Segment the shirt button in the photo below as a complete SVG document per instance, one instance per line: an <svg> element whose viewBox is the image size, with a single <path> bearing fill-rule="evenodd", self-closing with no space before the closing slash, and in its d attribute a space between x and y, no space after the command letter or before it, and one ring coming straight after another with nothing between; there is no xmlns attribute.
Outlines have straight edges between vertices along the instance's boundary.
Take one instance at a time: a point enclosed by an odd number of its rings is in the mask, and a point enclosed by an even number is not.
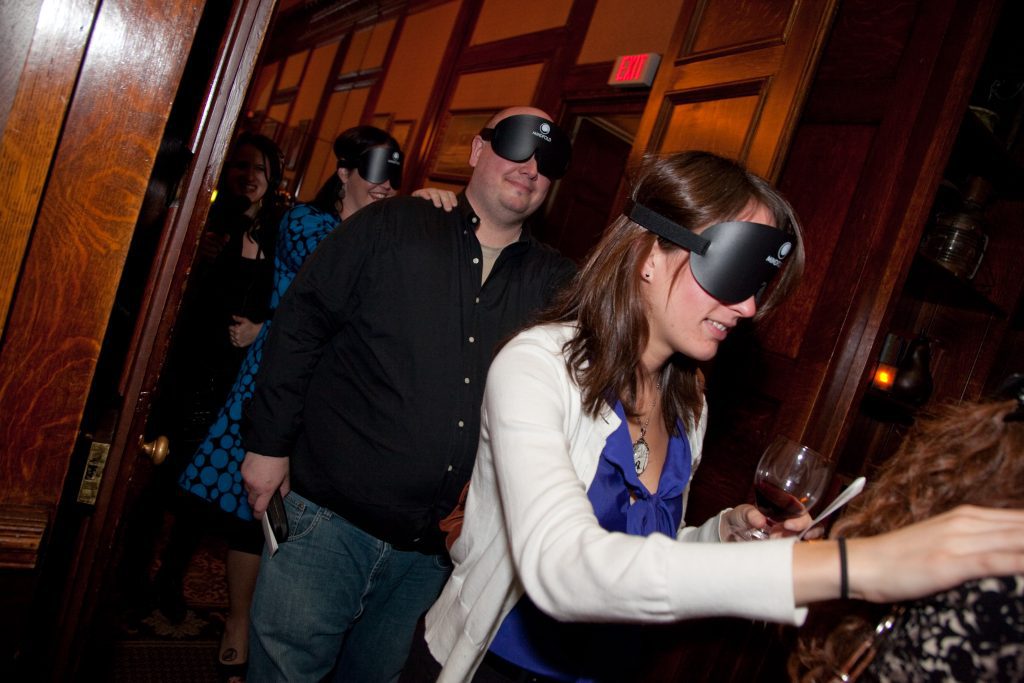
<svg viewBox="0 0 1024 683"><path fill-rule="evenodd" d="M449 472L453 471L453 466L451 465L449 465L447 469L448 473Z"/></svg>
<svg viewBox="0 0 1024 683"><path fill-rule="evenodd" d="M469 343L474 343L475 341L475 337L471 336L468 339Z"/></svg>
<svg viewBox="0 0 1024 683"><path fill-rule="evenodd" d="M458 422L458 426L461 428L465 427L464 426L464 421L460 420Z"/></svg>
<svg viewBox="0 0 1024 683"><path fill-rule="evenodd" d="M476 225L479 221L478 217L474 216L470 218L470 222L475 225L475 223Z"/></svg>
<svg viewBox="0 0 1024 683"><path fill-rule="evenodd" d="M474 303L478 304L480 300L479 297L475 297Z"/></svg>
<svg viewBox="0 0 1024 683"><path fill-rule="evenodd" d="M478 264L479 263L479 259L475 257L472 260L472 261L474 264Z"/></svg>
<svg viewBox="0 0 1024 683"><path fill-rule="evenodd" d="M470 382L470 378L467 377L463 379L465 384L469 384Z"/></svg>

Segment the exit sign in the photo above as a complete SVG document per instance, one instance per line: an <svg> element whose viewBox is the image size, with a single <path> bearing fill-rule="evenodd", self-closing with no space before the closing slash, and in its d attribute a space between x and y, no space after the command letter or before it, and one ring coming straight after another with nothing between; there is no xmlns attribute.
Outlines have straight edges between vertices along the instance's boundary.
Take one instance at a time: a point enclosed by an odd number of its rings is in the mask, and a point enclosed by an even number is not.
<svg viewBox="0 0 1024 683"><path fill-rule="evenodd" d="M625 55L616 58L608 84L614 86L651 86L660 62L660 55L656 53L641 53L643 54Z"/></svg>

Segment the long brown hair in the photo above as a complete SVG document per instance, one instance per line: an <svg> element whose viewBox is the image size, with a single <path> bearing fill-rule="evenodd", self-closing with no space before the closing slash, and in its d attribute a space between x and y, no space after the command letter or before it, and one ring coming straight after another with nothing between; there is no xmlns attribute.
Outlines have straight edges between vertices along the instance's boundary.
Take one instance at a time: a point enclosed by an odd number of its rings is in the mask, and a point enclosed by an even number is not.
<svg viewBox="0 0 1024 683"><path fill-rule="evenodd" d="M540 322L574 322L579 328L566 347L567 367L582 390L584 410L597 417L610 395L622 400L626 413L635 416L637 383L641 354L650 336L640 284L640 272L656 239L665 251L680 249L622 215L610 224L572 283L540 317ZM776 285L767 293L758 315L771 310L796 282L803 268L803 249L799 225L791 206L768 182L743 168L739 163L707 152L693 151L663 156L646 155L633 174L630 196L635 201L695 232L717 222L728 221L743 213L752 202L764 205L774 215L776 226L795 236L797 245ZM669 433L673 433L680 416L688 429L698 420L702 406L702 391L695 361L676 353L665 367L661 380L663 395L663 418Z"/></svg>
<svg viewBox="0 0 1024 683"><path fill-rule="evenodd" d="M833 528L830 535L851 537L874 535L909 525L965 504L1007 508L1024 506L1024 421L1004 421L1005 417L1019 409L1018 400L943 405L931 415L918 420L898 449L881 468L873 484L848 506L848 510ZM870 632L880 613L888 612L889 606L850 605L846 618L823 639L804 636L789 662L791 678L809 683L829 680Z"/></svg>

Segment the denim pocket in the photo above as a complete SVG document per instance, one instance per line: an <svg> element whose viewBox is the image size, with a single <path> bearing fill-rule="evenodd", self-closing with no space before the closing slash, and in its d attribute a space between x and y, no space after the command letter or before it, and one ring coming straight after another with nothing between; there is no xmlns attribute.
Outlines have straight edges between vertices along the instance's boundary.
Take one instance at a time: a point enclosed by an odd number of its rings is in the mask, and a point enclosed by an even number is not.
<svg viewBox="0 0 1024 683"><path fill-rule="evenodd" d="M296 540L308 534L314 530L323 516L320 507L291 491L288 496L284 498L284 503L287 514L289 527L288 540Z"/></svg>
<svg viewBox="0 0 1024 683"><path fill-rule="evenodd" d="M450 571L453 569L453 564L450 556L446 553L442 553L433 556L436 567L441 570Z"/></svg>

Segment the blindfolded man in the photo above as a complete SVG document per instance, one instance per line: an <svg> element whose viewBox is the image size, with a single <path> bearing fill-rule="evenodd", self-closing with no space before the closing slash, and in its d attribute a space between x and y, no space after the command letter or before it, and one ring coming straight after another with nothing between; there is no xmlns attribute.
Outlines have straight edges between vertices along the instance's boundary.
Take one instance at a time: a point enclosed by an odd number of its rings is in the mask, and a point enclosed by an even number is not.
<svg viewBox="0 0 1024 683"><path fill-rule="evenodd" d="M337 680L388 681L398 677L407 656L415 624L437 596L452 570L437 523L453 509L472 469L477 445L484 379L497 344L529 319L574 273L573 263L531 238L522 223L541 206L553 180L565 175L571 143L544 111L517 106L498 113L471 143L472 175L455 211L447 213L417 198L402 197L376 202L356 213L318 247L277 310L243 435L248 454L242 469L253 511L260 516L277 489L283 493L290 535L273 556L264 555L252 611L251 680L321 680L334 669Z"/></svg>

